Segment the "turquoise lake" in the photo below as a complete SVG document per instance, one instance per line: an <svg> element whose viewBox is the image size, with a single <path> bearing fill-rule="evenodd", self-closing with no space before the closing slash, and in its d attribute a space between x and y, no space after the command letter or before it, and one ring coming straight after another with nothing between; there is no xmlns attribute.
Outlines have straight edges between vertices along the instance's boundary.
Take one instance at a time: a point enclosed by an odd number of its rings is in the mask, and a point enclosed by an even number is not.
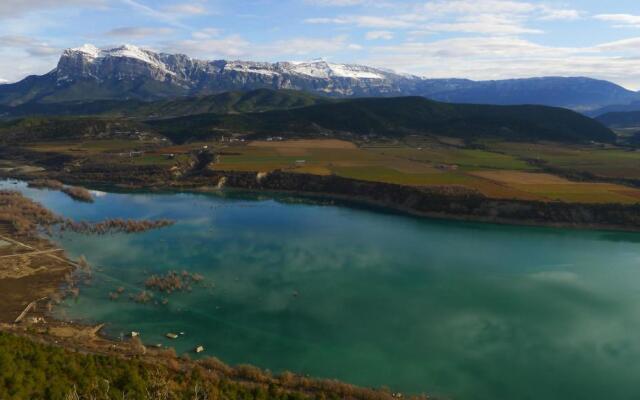
<svg viewBox="0 0 640 400"><path fill-rule="evenodd" d="M97 236L68 234L56 239L74 258L84 255L97 271L76 300L68 300L56 313L68 319L107 323L106 332L115 338L137 330L145 343L175 346L178 353L189 352L198 344L206 347L205 355L213 355L230 364L248 363L277 372L286 370L373 387L385 386L410 393L424 393L455 399L608 399L640 399L640 234L506 226L420 219L372 210L250 194L190 194L100 193L94 204L77 203L58 192L29 189L22 184L2 182L0 188L18 189L56 212L73 219L97 221L105 218L174 219L175 226L142 234ZM160 274L171 270L195 272L204 275L206 285L168 296L169 304L139 304L128 300L127 294L141 291L149 274ZM109 293L121 285L127 290L118 301L109 300ZM167 332L186 332L174 342L164 337Z"/></svg>

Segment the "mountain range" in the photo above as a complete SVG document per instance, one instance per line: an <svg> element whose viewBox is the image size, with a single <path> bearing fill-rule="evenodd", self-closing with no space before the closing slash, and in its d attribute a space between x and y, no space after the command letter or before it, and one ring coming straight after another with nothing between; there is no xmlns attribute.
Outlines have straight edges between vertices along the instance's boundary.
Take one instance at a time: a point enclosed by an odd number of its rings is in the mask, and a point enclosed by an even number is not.
<svg viewBox="0 0 640 400"><path fill-rule="evenodd" d="M215 60L211 61L199 60L180 54L157 53L131 45L100 49L90 44L78 48L68 49L63 52L56 67L47 74L30 76L16 83L0 85L0 105L5 106L4 112L10 114L10 108L27 104L43 104L114 100L151 101L186 96L204 96L230 91L248 91L262 88L298 90L330 97L372 97L419 96L446 102L508 105L523 104L534 104L563 107L597 116L600 108L623 106L637 102L640 108L640 94L610 82L582 77L550 77L485 81L475 81L464 79L429 79L361 65L331 63L323 60L307 62L262 62Z"/></svg>

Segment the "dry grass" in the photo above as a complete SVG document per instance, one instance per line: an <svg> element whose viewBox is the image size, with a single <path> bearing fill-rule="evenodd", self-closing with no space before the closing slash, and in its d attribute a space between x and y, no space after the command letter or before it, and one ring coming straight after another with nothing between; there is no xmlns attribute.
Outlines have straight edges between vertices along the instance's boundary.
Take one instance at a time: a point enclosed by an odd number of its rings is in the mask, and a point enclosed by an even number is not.
<svg viewBox="0 0 640 400"><path fill-rule="evenodd" d="M5 223L10 225L17 234L22 235L27 235L34 234L39 226L48 227L62 222L63 219L39 204L25 197L20 192L2 190L0 193L0 224Z"/></svg>
<svg viewBox="0 0 640 400"><path fill-rule="evenodd" d="M60 227L61 231L69 230L77 233L88 234L103 235L117 233L139 233L151 230L164 228L175 224L170 220L139 220L110 219L96 223L67 221Z"/></svg>
<svg viewBox="0 0 640 400"><path fill-rule="evenodd" d="M73 199L84 202L90 203L94 202L93 196L90 191L82 187L76 186L66 186L61 182L56 180L50 179L36 179L28 183L28 186L34 188L43 188L60 191L66 194Z"/></svg>
<svg viewBox="0 0 640 400"><path fill-rule="evenodd" d="M76 200L89 203L93 203L94 199L90 191L84 188L76 186L66 186L61 189L62 192L66 194L73 199Z"/></svg>
<svg viewBox="0 0 640 400"><path fill-rule="evenodd" d="M282 149L288 148L289 149L306 149L310 148L321 149L357 149L357 147L354 143L346 141L334 139L319 139L317 140L298 140L276 141L254 141L249 143L249 146Z"/></svg>
<svg viewBox="0 0 640 400"><path fill-rule="evenodd" d="M511 186L517 189L542 196L547 200L584 203L615 203L628 204L640 202L640 192L637 190L618 185L595 183L571 183L565 184L512 184Z"/></svg>
<svg viewBox="0 0 640 400"><path fill-rule="evenodd" d="M469 174L493 182L507 190L520 193L513 198L544 200L587 203L619 203L628 204L640 201L640 190L619 185L611 184L595 183L573 182L561 177L544 173L535 173L519 171L499 171L479 171L469 172ZM484 193L493 197L503 197L492 194Z"/></svg>
<svg viewBox="0 0 640 400"><path fill-rule="evenodd" d="M64 186L65 185L61 182L56 180L50 179L38 179L28 182L28 187L37 188L43 189L41 188L43 188L55 190L62 190Z"/></svg>
<svg viewBox="0 0 640 400"><path fill-rule="evenodd" d="M566 179L551 174L504 170L490 170L486 171L477 171L469 172L470 175L476 176L498 182L509 184L570 184L571 182Z"/></svg>
<svg viewBox="0 0 640 400"><path fill-rule="evenodd" d="M573 172L586 172L598 176L609 178L640 179L640 151L631 151L624 149L607 147L603 148L594 146L548 143L516 143L500 142L500 143L486 143L489 148L518 157L533 159L545 162L548 166Z"/></svg>

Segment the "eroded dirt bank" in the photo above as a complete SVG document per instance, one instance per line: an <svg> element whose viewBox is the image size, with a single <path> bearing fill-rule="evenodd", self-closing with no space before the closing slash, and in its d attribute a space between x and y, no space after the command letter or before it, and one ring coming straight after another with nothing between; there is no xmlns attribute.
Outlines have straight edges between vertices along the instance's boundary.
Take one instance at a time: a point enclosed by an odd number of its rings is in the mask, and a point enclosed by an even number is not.
<svg viewBox="0 0 640 400"><path fill-rule="evenodd" d="M204 188L214 189L224 187L261 191L274 191L325 197L378 206L419 216L511 224L556 226L640 231L640 204L594 204L501 199L488 198L479 193L452 187L417 187L345 178L333 175L324 176L276 170L269 173L215 170L207 167L178 170L171 170L154 166L133 166L105 164L86 164L70 170L53 168L38 172L5 172L4 176L28 180L40 178L57 179L68 184L116 186L127 189L172 190L200 190Z"/></svg>
<svg viewBox="0 0 640 400"><path fill-rule="evenodd" d="M164 189L190 189L226 187L259 191L273 191L333 198L378 206L419 216L499 223L640 231L640 205L571 203L497 199L491 199L477 193L444 187L424 188L350 179L333 175L325 176L278 171L263 173L232 171L217 171L209 169L193 171L178 178L167 175L165 171L154 171L150 168L142 168L134 174L129 171L111 170L107 181L103 180L102 168L94 168L79 176L64 176L60 178L81 183L106 183L131 188Z"/></svg>

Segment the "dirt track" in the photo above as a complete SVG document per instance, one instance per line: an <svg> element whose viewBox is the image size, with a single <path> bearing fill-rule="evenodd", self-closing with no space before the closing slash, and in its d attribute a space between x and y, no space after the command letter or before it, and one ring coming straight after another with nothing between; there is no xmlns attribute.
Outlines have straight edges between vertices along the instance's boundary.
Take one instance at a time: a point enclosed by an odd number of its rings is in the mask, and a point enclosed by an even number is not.
<svg viewBox="0 0 640 400"><path fill-rule="evenodd" d="M0 252L0 301L0 322L13 322L32 301L44 298L50 299L57 298L58 290L76 264L64 258L60 249L52 247L48 241L38 238L18 237L9 234L10 228L3 225L0 235L0 240L10 245L4 245ZM41 314L45 303L41 301L35 309L34 314Z"/></svg>

